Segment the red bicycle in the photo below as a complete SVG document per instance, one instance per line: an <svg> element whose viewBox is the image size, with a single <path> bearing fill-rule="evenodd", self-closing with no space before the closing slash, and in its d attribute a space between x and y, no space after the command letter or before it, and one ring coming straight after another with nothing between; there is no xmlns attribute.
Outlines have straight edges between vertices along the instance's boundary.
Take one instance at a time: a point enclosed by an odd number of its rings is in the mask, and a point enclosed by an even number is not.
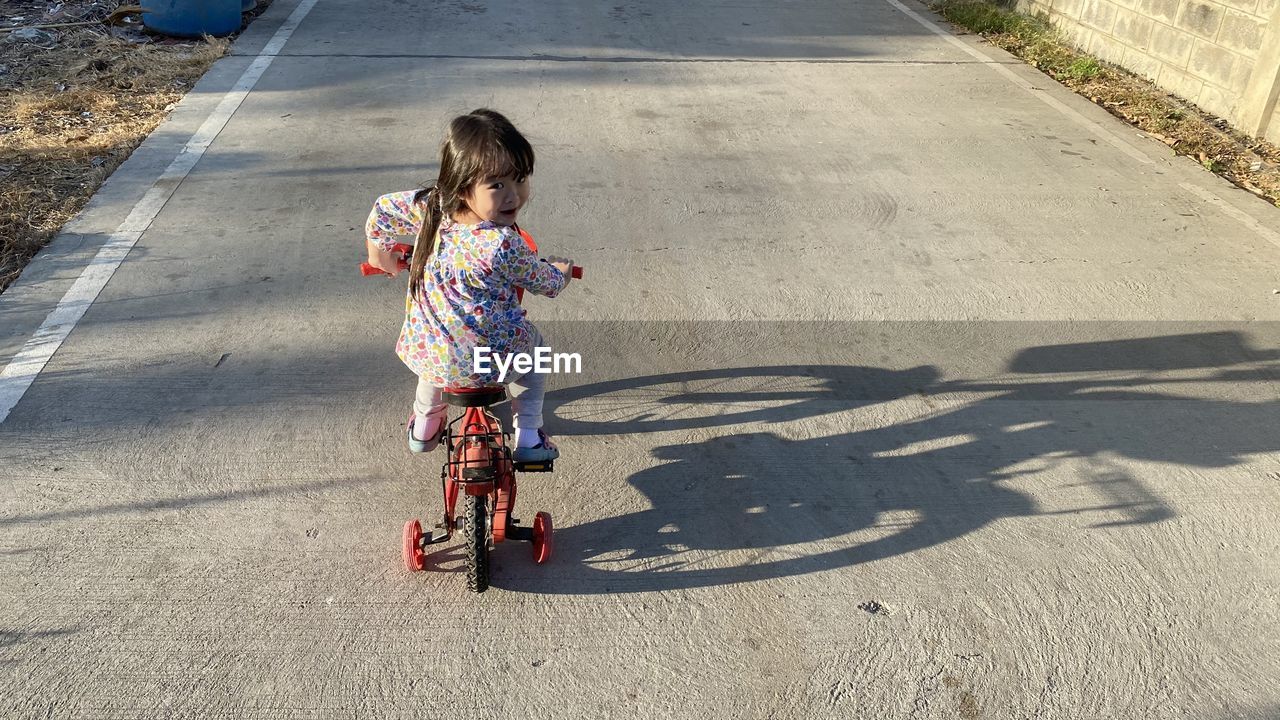
<svg viewBox="0 0 1280 720"><path fill-rule="evenodd" d="M531 542L534 562L540 564L550 559L553 547L552 517L546 512L537 512L532 527L523 527L513 515L517 493L516 472L552 472L553 462L517 463L512 460L508 438L498 418L488 408L506 397L501 386L475 389L447 389L443 394L449 405L464 408L463 415L448 423L443 440L447 455L441 474L445 508L443 520L428 537L417 519L407 521L403 530L403 555L406 568L412 572L426 569L426 546L449 541L456 532L461 533L466 559L468 589L482 593L489 585L489 554L497 544L509 539Z"/></svg>
<svg viewBox="0 0 1280 720"><path fill-rule="evenodd" d="M516 472L553 472L554 461L518 463L512 459L508 436L499 419L488 408L507 398L503 385L478 388L446 388L442 395L447 405L463 408L463 415L447 423L442 443L447 452L441 475L444 504L443 519L428 536L417 518L405 522L402 535L402 550L405 566L411 573L427 569L427 546L447 542L458 532L462 535L466 560L468 589L482 593L489 587L489 554L497 544L509 539L531 542L534 563L543 564L551 557L553 546L553 528L551 514L537 511L532 527L526 527L513 515L517 493ZM407 269L413 247L398 243L393 250L401 256L401 269ZM377 268L364 262L361 269L364 275L384 274ZM536 253L537 248L530 236L521 229L520 234ZM571 277L582 278L582 269L574 265Z"/></svg>

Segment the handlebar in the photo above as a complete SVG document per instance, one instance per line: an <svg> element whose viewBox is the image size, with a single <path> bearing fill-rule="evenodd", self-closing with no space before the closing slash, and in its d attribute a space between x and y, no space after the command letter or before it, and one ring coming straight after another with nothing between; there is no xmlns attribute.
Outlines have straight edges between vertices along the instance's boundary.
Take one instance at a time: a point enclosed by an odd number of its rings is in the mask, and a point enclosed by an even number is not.
<svg viewBox="0 0 1280 720"><path fill-rule="evenodd" d="M391 252L400 255L397 265L399 270L406 270L410 267L409 259L412 253L413 246L407 244L397 243L393 245ZM360 269L363 276L382 275L391 275L367 262L360 264Z"/></svg>
<svg viewBox="0 0 1280 720"><path fill-rule="evenodd" d="M409 269L413 246L406 244L396 243L390 252L400 255L397 263L398 269L402 271ZM363 276L384 275L392 275L366 262L360 264L360 269ZM571 278L576 279L583 279L583 267L574 264L571 269Z"/></svg>

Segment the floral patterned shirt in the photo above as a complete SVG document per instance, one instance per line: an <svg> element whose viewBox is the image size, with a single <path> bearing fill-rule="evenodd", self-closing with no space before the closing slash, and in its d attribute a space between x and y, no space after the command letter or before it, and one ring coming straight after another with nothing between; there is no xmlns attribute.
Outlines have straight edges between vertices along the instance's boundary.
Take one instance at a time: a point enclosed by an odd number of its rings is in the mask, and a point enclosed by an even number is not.
<svg viewBox="0 0 1280 720"><path fill-rule="evenodd" d="M516 287L554 298L568 281L563 273L548 263L541 262L513 227L486 222L474 225L458 223L446 216L441 223L436 250L426 263L423 289L425 300L406 297L406 316L395 352L414 372L435 386L475 387L498 384L497 364L491 361L492 373L474 373L473 351L478 347L488 347L492 354L532 353L538 333L517 300ZM421 205L413 201L415 190L387 194L377 199L366 224L366 236L372 242L390 251L398 236L417 236L425 214Z"/></svg>

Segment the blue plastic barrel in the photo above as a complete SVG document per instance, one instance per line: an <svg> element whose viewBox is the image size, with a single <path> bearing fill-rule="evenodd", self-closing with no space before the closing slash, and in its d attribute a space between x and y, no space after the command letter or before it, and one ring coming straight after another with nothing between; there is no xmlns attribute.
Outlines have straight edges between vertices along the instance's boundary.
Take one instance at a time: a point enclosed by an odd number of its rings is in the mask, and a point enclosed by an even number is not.
<svg viewBox="0 0 1280 720"><path fill-rule="evenodd" d="M143 24L156 32L179 37L198 37L202 35L224 36L238 31L241 24L241 9L243 0L141 0Z"/></svg>

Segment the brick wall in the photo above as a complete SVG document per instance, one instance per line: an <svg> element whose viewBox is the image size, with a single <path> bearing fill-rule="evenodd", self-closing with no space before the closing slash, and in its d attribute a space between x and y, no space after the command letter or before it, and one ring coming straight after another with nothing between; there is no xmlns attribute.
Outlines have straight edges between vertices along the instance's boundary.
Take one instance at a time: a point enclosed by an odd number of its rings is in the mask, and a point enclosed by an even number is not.
<svg viewBox="0 0 1280 720"><path fill-rule="evenodd" d="M1242 96L1248 85L1271 18L1280 0L1018 0L1021 12L1048 14L1054 25L1082 49L1099 58L1124 67L1215 114L1234 122L1240 121Z"/></svg>

